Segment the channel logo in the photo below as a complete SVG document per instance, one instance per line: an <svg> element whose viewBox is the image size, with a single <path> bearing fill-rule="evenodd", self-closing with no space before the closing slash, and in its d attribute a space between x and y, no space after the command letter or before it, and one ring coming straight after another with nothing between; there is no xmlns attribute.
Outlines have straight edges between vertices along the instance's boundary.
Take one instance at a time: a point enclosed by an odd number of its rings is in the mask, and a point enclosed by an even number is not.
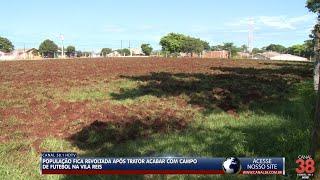
<svg viewBox="0 0 320 180"><path fill-rule="evenodd" d="M298 166L295 170L298 176L304 179L308 179L314 176L315 168L315 162L310 155L299 155L296 161L296 162L298 165Z"/></svg>

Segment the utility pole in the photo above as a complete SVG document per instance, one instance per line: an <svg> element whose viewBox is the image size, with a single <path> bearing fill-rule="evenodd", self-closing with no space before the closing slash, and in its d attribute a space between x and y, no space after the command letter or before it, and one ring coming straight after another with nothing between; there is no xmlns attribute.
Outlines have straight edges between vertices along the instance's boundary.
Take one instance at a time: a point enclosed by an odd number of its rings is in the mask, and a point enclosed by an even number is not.
<svg viewBox="0 0 320 180"><path fill-rule="evenodd" d="M64 37L61 33L60 35L60 38L62 42L62 52L61 57L64 58Z"/></svg>
<svg viewBox="0 0 320 180"><path fill-rule="evenodd" d="M24 47L23 58L26 59L26 52L25 48L25 44L24 42Z"/></svg>
<svg viewBox="0 0 320 180"><path fill-rule="evenodd" d="M254 27L254 20L252 19L249 20L248 35L248 52L252 54L252 58L253 60L253 55L252 53L253 47L254 33L253 35Z"/></svg>
<svg viewBox="0 0 320 180"><path fill-rule="evenodd" d="M130 56L132 56L131 43L130 39L129 41L129 46Z"/></svg>

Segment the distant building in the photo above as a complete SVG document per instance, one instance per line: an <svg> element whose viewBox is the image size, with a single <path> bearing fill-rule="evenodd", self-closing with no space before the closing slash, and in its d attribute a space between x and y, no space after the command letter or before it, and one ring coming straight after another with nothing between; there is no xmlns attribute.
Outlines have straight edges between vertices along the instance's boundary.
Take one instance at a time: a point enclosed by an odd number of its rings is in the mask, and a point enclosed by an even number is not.
<svg viewBox="0 0 320 180"><path fill-rule="evenodd" d="M21 59L25 59L26 57L26 52L25 54L24 50L16 49L18 50L11 51L13 52L5 53L1 52L0 57L1 60L12 60Z"/></svg>
<svg viewBox="0 0 320 180"><path fill-rule="evenodd" d="M268 51L268 52L261 53L261 55L269 59L273 57L281 55L280 53L272 51Z"/></svg>
<svg viewBox="0 0 320 180"><path fill-rule="evenodd" d="M132 56L141 56L145 55L142 50L141 48L131 48L129 49Z"/></svg>
<svg viewBox="0 0 320 180"><path fill-rule="evenodd" d="M0 52L0 60L20 60L35 59L39 59L40 57L38 53L35 53L33 52L37 50L34 48L30 48L32 49L17 49L9 53Z"/></svg>
<svg viewBox="0 0 320 180"><path fill-rule="evenodd" d="M260 53L253 55L253 59L260 60L270 60L270 58L268 58Z"/></svg>
<svg viewBox="0 0 320 180"><path fill-rule="evenodd" d="M91 54L90 58L91 57L92 58L96 58L101 57L101 53L100 52L96 52L92 51Z"/></svg>
<svg viewBox="0 0 320 180"><path fill-rule="evenodd" d="M281 60L296 61L310 61L306 58L302 57L289 54L279 54L281 55L271 57L270 60Z"/></svg>
<svg viewBox="0 0 320 180"><path fill-rule="evenodd" d="M110 57L118 57L122 55L117 51L113 51L105 56Z"/></svg>
<svg viewBox="0 0 320 180"><path fill-rule="evenodd" d="M269 51L270 52L259 53L255 55L254 54L254 59L263 60L279 60L296 61L310 61L306 58L297 56L289 54L281 54L277 52Z"/></svg>
<svg viewBox="0 0 320 180"><path fill-rule="evenodd" d="M229 51L221 50L223 51L207 51L203 52L202 57L205 58L215 58L228 59L229 57Z"/></svg>
<svg viewBox="0 0 320 180"><path fill-rule="evenodd" d="M252 58L252 55L250 53L244 52L237 52L237 56L238 58L242 58L247 59Z"/></svg>
<svg viewBox="0 0 320 180"><path fill-rule="evenodd" d="M253 59L264 60L270 60L271 57L272 59L272 57L280 55L280 53L275 52L271 51L267 51L269 52L259 53L254 55L253 58Z"/></svg>
<svg viewBox="0 0 320 180"><path fill-rule="evenodd" d="M5 60L6 53L5 53L1 51L0 52L0 60Z"/></svg>
<svg viewBox="0 0 320 180"><path fill-rule="evenodd" d="M30 49L29 49L25 51L25 55L26 59L41 59L41 57L37 49L33 48L32 48Z"/></svg>

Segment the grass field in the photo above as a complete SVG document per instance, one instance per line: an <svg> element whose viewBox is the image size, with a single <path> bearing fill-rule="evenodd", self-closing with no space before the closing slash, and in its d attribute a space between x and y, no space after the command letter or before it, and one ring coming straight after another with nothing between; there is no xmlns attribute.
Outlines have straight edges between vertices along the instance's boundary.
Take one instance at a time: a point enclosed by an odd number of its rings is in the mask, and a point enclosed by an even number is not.
<svg viewBox="0 0 320 180"><path fill-rule="evenodd" d="M68 176L40 176L39 171L39 152L44 151L76 151L82 156L128 157L135 156L200 156L204 157L249 156L285 156L287 160L288 179L294 176L295 160L298 155L307 153L310 146L310 133L314 111L315 95L312 89L313 64L307 63L279 62L263 61L235 60L136 58L128 59L114 58L116 59L80 60L59 60L0 62L0 176L4 179L48 179L72 179L80 177ZM91 176L92 179L128 179L166 179L225 178L217 176L147 176Z"/></svg>

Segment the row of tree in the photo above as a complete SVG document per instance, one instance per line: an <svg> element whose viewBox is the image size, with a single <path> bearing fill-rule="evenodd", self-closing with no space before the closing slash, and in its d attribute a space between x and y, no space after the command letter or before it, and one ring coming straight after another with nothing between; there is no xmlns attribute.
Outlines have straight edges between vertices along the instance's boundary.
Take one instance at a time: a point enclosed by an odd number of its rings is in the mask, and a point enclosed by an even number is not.
<svg viewBox="0 0 320 180"><path fill-rule="evenodd" d="M272 51L280 53L286 53L303 57L309 58L314 56L314 40L307 40L302 44L298 44L288 47L282 46L284 45L275 44L271 44L268 46L264 47L260 49L259 48L255 48L253 49L253 53L260 53L268 51Z"/></svg>
<svg viewBox="0 0 320 180"><path fill-rule="evenodd" d="M198 54L205 50L226 50L230 52L232 57L236 56L238 52L248 52L248 48L245 44L239 47L230 42L210 47L208 42L201 40L201 39L192 37L177 33L170 33L167 35L162 37L160 41L162 48L163 53L168 54L186 53L193 56L194 52ZM273 51L281 53L287 53L308 58L313 57L314 55L314 40L306 40L303 44L299 44L288 47L278 44L271 44L265 47L261 48L255 48L252 50L253 54L262 53L268 51ZM41 43L37 52L44 57L54 57L57 52L62 50L51 40L48 39ZM89 56L91 52L86 52L76 51L75 46L68 46L65 50L65 54L69 57L74 57ZM0 37L0 51L5 52L11 52L14 48L13 44L6 38ZM143 53L148 56L152 53L153 48L148 44L142 44L141 47ZM116 50L119 54L127 56L131 54L130 50L126 48ZM101 51L101 56L106 56L114 51L110 48L103 48Z"/></svg>
<svg viewBox="0 0 320 180"><path fill-rule="evenodd" d="M230 52L232 57L236 56L238 52L246 52L248 51L248 47L245 45L240 46L242 47L237 47L237 46L233 44L235 43L228 42L226 43L221 44L223 45L219 45L211 46L210 50L214 51L225 50Z"/></svg>
<svg viewBox="0 0 320 180"><path fill-rule="evenodd" d="M151 44L142 44L141 47L142 52L147 56L149 56L151 53L153 49L150 45ZM127 56L131 55L130 49L126 48L122 48L124 49L120 49L114 50L117 52L122 55ZM109 54L113 52L114 51L110 48L103 48L100 53L100 55L105 57Z"/></svg>
<svg viewBox="0 0 320 180"><path fill-rule="evenodd" d="M162 47L162 51L167 52L172 54L177 53L187 53L193 55L193 53L200 53L204 50L211 50L215 51L220 50L225 50L230 52L232 57L236 56L238 52L248 52L248 48L245 44L239 47L233 43L229 42L221 44L222 45L209 46L209 43L200 39L176 33L169 33L169 34L161 38L160 43ZM303 44L299 44L288 47L278 44L271 44L265 47L261 48L253 48L252 52L253 54L262 53L268 51L273 51L281 53L288 53L290 54L304 57L309 58L314 56L314 49L313 51L314 44L314 40L306 40Z"/></svg>
<svg viewBox="0 0 320 180"><path fill-rule="evenodd" d="M59 51L57 50L61 50L54 42L48 39L44 41L40 44L38 51L43 57L47 57L51 58L55 56L54 55ZM66 50L65 48L65 53L68 57L72 57L75 56L76 52L76 51L75 47L70 45L71 46L67 46Z"/></svg>
<svg viewBox="0 0 320 180"><path fill-rule="evenodd" d="M48 39L46 40L40 44L39 49L34 51L33 52L34 55L38 54L38 53L45 57L54 57L54 55L60 48L52 41ZM0 37L0 51L7 53L8 53L14 50L14 46L11 41L10 41L6 38ZM76 52L75 47L73 46L68 46L65 51L66 55L69 57L74 56Z"/></svg>

